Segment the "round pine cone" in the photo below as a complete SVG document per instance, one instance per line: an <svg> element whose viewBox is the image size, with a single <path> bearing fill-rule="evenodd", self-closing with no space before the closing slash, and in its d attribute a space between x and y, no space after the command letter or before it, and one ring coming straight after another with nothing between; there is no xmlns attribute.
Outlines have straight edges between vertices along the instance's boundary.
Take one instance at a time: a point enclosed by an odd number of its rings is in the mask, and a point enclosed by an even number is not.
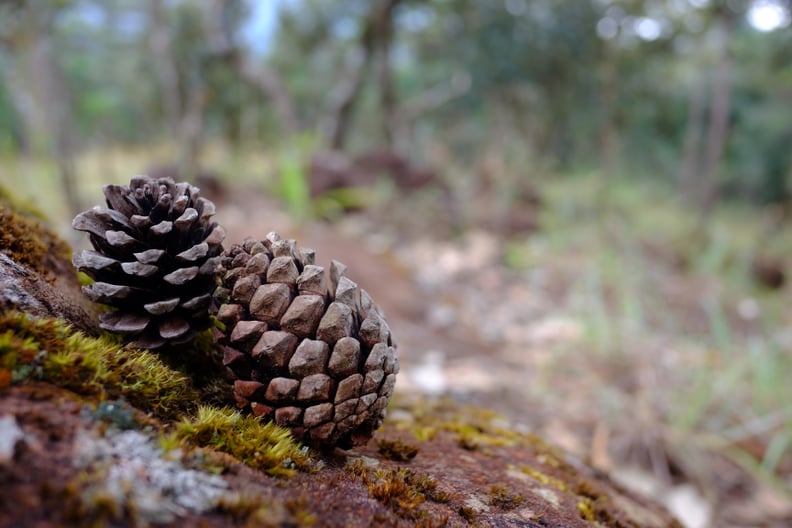
<svg viewBox="0 0 792 528"><path fill-rule="evenodd" d="M240 408L249 408L255 415L273 419L277 424L291 428L295 436L315 446L347 448L367 442L382 422L399 367L390 331L381 311L365 290L345 276L346 266L334 260L327 275L323 267L314 265L314 250L297 247L294 240L284 240L276 233L269 233L264 241L248 239L223 253L221 265L221 284L215 292L218 320L222 323L219 342L224 346L224 362L234 380L234 395Z"/></svg>
<svg viewBox="0 0 792 528"><path fill-rule="evenodd" d="M76 216L72 224L76 230L88 232L95 251L86 250L76 254L72 260L76 268L97 281L83 288L84 293L92 300L116 309L102 314L99 325L104 329L124 334L145 348L156 348L168 342L175 343L189 341L196 332L210 327L211 293L216 285L214 277L225 233L222 227L210 220L216 210L211 201L201 197L197 188L186 183L176 183L170 178L153 179L146 175L132 178L129 186L107 185L103 187L107 207L95 207Z"/></svg>

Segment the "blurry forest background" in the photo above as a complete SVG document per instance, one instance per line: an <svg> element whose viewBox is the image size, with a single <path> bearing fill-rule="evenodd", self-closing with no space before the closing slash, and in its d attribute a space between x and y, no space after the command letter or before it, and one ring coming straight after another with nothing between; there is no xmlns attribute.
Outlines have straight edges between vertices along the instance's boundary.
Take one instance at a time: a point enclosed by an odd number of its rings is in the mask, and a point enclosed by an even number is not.
<svg viewBox="0 0 792 528"><path fill-rule="evenodd" d="M218 205L218 216L234 242L275 228L346 263L384 306L400 341L402 394L446 395L492 408L669 505L690 526L789 526L792 516L792 229L792 7L787 0L1 0L0 5L0 182L20 199L31 202L75 244L69 225L74 213L99 202L101 183L123 183L142 171L196 181Z"/></svg>

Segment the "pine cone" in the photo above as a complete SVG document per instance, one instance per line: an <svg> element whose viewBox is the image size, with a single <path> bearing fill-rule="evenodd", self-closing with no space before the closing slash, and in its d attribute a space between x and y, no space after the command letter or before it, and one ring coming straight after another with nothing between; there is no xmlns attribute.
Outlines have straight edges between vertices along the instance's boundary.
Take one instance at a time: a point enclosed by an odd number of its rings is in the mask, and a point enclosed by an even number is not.
<svg viewBox="0 0 792 528"><path fill-rule="evenodd" d="M116 310L101 314L100 325L103 329L124 334L137 341L137 345L146 348L156 348L168 342L174 343L187 342L197 331L209 328L211 295L215 285L215 273L225 233L222 227L210 220L216 210L211 201L201 197L197 188L186 183L176 183L170 178L153 179L146 175L132 178L129 186L107 185L103 187L107 207L95 207L76 216L72 224L75 229L89 233L95 251L86 250L74 255L73 262L76 268L97 281L83 288L84 293L94 301L108 305Z"/></svg>
<svg viewBox="0 0 792 528"><path fill-rule="evenodd" d="M240 408L250 409L253 414L274 420L277 424L291 428L295 436L315 446L347 448L367 442L382 422L399 367L390 331L381 311L366 291L345 276L346 266L334 260L327 275L323 267L314 265L314 250L297 247L294 240L284 240L276 233L269 233L264 241L248 239L223 253L221 268L221 285L215 292L218 320L223 324L219 341L224 347L224 362L234 380L234 395Z"/></svg>

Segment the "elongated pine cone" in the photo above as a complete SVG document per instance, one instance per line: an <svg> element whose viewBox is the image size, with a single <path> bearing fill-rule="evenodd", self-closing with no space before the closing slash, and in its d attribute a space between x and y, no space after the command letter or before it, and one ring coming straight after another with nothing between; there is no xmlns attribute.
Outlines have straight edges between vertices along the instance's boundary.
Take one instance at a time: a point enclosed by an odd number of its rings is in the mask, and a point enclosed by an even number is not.
<svg viewBox="0 0 792 528"><path fill-rule="evenodd" d="M212 202L199 196L199 188L167 178L154 179L147 176L137 176L132 178L129 186L107 185L103 187L107 207L95 207L76 216L72 224L76 230L87 232L95 250L84 250L73 257L75 267L97 281L83 288L84 293L92 300L116 309L102 314L99 325L104 329L124 334L145 348L156 348L168 342L175 343L189 341L197 331L209 328L211 295L215 287L215 273L225 233L222 227L210 220L216 209Z"/></svg>
<svg viewBox="0 0 792 528"><path fill-rule="evenodd" d="M240 408L249 408L255 415L272 419L279 425L291 428L295 436L315 446L347 448L367 442L382 422L387 404L393 392L399 366L390 330L379 307L374 304L369 294L346 276L346 266L336 261L331 262L329 273L315 263L313 250L297 247L295 241L282 239L277 233L269 233L264 241L248 239L224 252L221 265L221 284L215 292L218 319L222 324L219 341L224 347L224 362L234 380L234 395Z"/></svg>

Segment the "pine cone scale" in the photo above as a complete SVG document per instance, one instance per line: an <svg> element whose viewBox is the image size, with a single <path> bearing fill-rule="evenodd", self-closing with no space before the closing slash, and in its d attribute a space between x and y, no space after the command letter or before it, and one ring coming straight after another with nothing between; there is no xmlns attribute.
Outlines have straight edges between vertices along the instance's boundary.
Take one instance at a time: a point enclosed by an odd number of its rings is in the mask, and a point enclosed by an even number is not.
<svg viewBox="0 0 792 528"><path fill-rule="evenodd" d="M290 429L297 438L322 447L349 447L367 442L381 423L394 388L398 364L395 344L382 311L359 285L347 276L347 266L333 259L328 268L315 265L315 252L271 231L263 240L249 239L224 251L225 229L210 220L216 211L213 203L199 196L197 188L168 178L132 177L129 186L104 185L105 205L77 214L72 227L87 232L93 248L74 255L74 265L95 280L82 288L87 296L112 308L100 316L100 326L135 341L138 346L151 348L185 342L211 325L210 310L217 322L214 334L223 353L222 361L233 384L233 395L238 407Z"/></svg>
<svg viewBox="0 0 792 528"><path fill-rule="evenodd" d="M126 314L120 315L115 312L102 314L100 318L100 326L104 329L121 333L135 333L143 331L150 322L150 318L141 314Z"/></svg>
<svg viewBox="0 0 792 528"><path fill-rule="evenodd" d="M146 311L150 314L155 315L162 315L168 313L172 311L178 306L180 300L177 296L176 298L169 299L152 303L144 304L143 306Z"/></svg>
<svg viewBox="0 0 792 528"><path fill-rule="evenodd" d="M248 240L224 252L220 266L221 282L214 295L217 316L224 326L218 333L224 348L224 363L235 382L235 396L238 406L291 428L295 436L315 445L349 447L366 442L382 421L398 367L389 327L371 297L346 275L347 266L332 260L328 270L315 264L315 251L298 247L295 242L271 233L262 241ZM260 384L255 391L250 391L250 381Z"/></svg>
<svg viewBox="0 0 792 528"><path fill-rule="evenodd" d="M83 288L91 299L108 305L117 311L102 317L102 328L127 334L136 340L140 346L157 347L169 342L181 342L210 325L209 308L215 273L225 231L210 219L215 207L209 200L199 197L197 188L165 178L155 179L140 175L131 179L129 186L107 185L103 187L107 208L97 207L77 215L72 224L75 229L88 232L95 251L86 250L73 258L74 266L98 281Z"/></svg>
<svg viewBox="0 0 792 528"><path fill-rule="evenodd" d="M138 262L145 264L157 264L162 258L166 252L161 249L150 249L137 253L133 253L133 255Z"/></svg>

